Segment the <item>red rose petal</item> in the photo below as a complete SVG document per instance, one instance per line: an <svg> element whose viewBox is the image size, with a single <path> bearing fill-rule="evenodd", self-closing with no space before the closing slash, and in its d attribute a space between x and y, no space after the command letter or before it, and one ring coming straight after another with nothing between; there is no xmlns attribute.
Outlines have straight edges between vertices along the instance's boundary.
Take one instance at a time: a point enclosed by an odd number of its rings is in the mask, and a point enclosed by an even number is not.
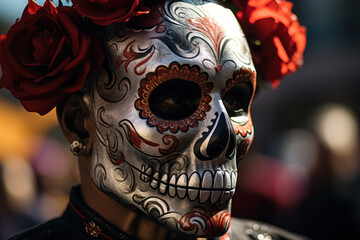
<svg viewBox="0 0 360 240"><path fill-rule="evenodd" d="M34 48L33 53L33 58L35 62L39 62L44 63L49 61L54 54L56 45L54 44L57 44L56 41L52 35L54 33L52 33L47 30L45 30L42 34L32 39L32 44Z"/></svg>
<svg viewBox="0 0 360 240"><path fill-rule="evenodd" d="M40 114L40 115L44 115L51 111L55 106L59 104L62 99L64 95L65 94L57 94L59 95L51 96L45 96L47 97L41 99L27 100L20 100L20 101L27 111L32 112L36 112Z"/></svg>
<svg viewBox="0 0 360 240"><path fill-rule="evenodd" d="M57 15L58 11L56 7L50 0L46 0L46 2L44 4L42 9L48 11L49 14L52 15Z"/></svg>
<svg viewBox="0 0 360 240"><path fill-rule="evenodd" d="M90 2L87 0L78 0L73 2L75 8L80 14L89 18L95 23L99 25L108 25L115 22L125 22L131 17L149 13L149 9L143 8L137 9L143 1L138 0L132 1L126 1L110 0L106 3Z"/></svg>
<svg viewBox="0 0 360 240"><path fill-rule="evenodd" d="M255 8L264 6L269 4L273 1L271 0L249 0L247 4L249 5L247 6L255 7Z"/></svg>
<svg viewBox="0 0 360 240"><path fill-rule="evenodd" d="M23 81L19 84L19 88L23 90L23 95L20 95L19 98L26 98L26 94L37 95L41 95L50 92L59 90L58 88L64 84L64 82L68 81L71 76L74 73L70 72L63 71L64 66L66 66L66 64L62 64L64 65L58 67L58 68L42 77L31 81ZM77 82L77 79L73 80Z"/></svg>
<svg viewBox="0 0 360 240"><path fill-rule="evenodd" d="M59 16L59 21L60 21L67 36L69 36L71 42L70 43L71 45L69 46L74 54L74 56L78 55L79 48L82 46L80 46L79 35L79 30L77 26L75 25L74 24L68 16L62 13L60 13Z"/></svg>
<svg viewBox="0 0 360 240"><path fill-rule="evenodd" d="M61 40L58 44L58 46L56 50L53 54L53 59L52 57L51 61L48 66L48 69L52 69L55 62L56 61L63 61L62 59L58 59L59 57L60 52L63 51L64 45L64 41L65 43L66 38L64 35Z"/></svg>
<svg viewBox="0 0 360 240"><path fill-rule="evenodd" d="M277 49L277 53L280 58L283 62L289 62L289 57L286 52L284 47L279 38L280 37L275 36L273 39L275 45Z"/></svg>
<svg viewBox="0 0 360 240"><path fill-rule="evenodd" d="M80 47L78 54L75 59L68 64L65 68L64 70L69 70L80 64L84 59L88 59L89 55L89 51L88 50L90 46L90 38L86 37L88 36L82 35L81 38L82 45Z"/></svg>
<svg viewBox="0 0 360 240"><path fill-rule="evenodd" d="M82 65L82 71L78 71L78 75L74 76L77 80L76 82L71 81L71 79L70 78L66 85L61 86L63 87L61 91L61 92L66 93L70 93L78 91L82 88L85 82L89 71L90 71L91 65L90 63L87 63Z"/></svg>
<svg viewBox="0 0 360 240"><path fill-rule="evenodd" d="M22 18L27 16L36 14L39 9L42 7L36 3L36 2L32 0L28 0L28 4L23 13Z"/></svg>
<svg viewBox="0 0 360 240"><path fill-rule="evenodd" d="M237 16L246 36L252 40L249 43L256 68L261 71L261 75L275 87L278 85L280 78L298 69L302 64L302 56L305 49L306 41L306 29L298 23L296 15L291 12L293 5L292 3L284 0L234 0L235 4L239 7L241 12L237 13ZM262 43L259 45L252 45L252 41Z"/></svg>

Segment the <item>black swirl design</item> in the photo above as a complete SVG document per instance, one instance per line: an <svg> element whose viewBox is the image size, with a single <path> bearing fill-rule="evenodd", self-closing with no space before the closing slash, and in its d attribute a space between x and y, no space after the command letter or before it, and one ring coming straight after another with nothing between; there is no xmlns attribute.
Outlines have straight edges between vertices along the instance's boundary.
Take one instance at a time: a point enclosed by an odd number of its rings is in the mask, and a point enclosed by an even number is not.
<svg viewBox="0 0 360 240"><path fill-rule="evenodd" d="M146 198L139 195L134 195L133 197L133 201L138 204L144 209L148 216L155 220L159 218L165 214L169 212L170 208L167 202L164 200L160 198L156 197L148 197Z"/></svg>
<svg viewBox="0 0 360 240"><path fill-rule="evenodd" d="M129 79L130 78L125 77L121 78L121 79L117 77L117 75L113 73L113 74L109 75L108 73L107 81L100 81L100 79L98 79L97 84L97 88L99 96L100 96L105 100L109 102L118 102L122 100L127 94L128 92L131 88L131 83Z"/></svg>
<svg viewBox="0 0 360 240"><path fill-rule="evenodd" d="M124 142L123 134L122 136L121 132L117 129L114 129L114 130L107 133L107 149L109 156L112 161L112 162L116 164L116 162L120 161L121 164L123 161L124 155L123 154L120 150L119 152L119 144L120 138L122 143Z"/></svg>
<svg viewBox="0 0 360 240"><path fill-rule="evenodd" d="M183 58L190 59L197 57L199 55L200 51L199 47L194 47L194 45L185 38L180 35L182 34L184 30L182 29L177 31L171 30L166 31L166 35L164 36L158 37L158 39L164 43L172 52L179 56Z"/></svg>
<svg viewBox="0 0 360 240"><path fill-rule="evenodd" d="M99 108L97 112L97 119L99 120L99 124L102 126L106 128L110 128L111 126L110 124L105 121L104 117L105 111L105 106L104 108L103 106Z"/></svg>
<svg viewBox="0 0 360 240"><path fill-rule="evenodd" d="M132 169L133 168L128 168L123 165L120 167L115 169L114 172L115 180L119 182L120 183L126 183L126 185L123 185L123 190L125 194L129 194L134 192L136 189L137 183L136 185L135 175Z"/></svg>
<svg viewBox="0 0 360 240"><path fill-rule="evenodd" d="M99 186L102 191L105 191L106 187L105 183L104 183L107 178L107 174L105 166L103 164L99 163L99 153L96 149L95 151L96 151L95 153L97 157L97 162L95 167L93 171L94 171L94 180L98 183L95 185Z"/></svg>

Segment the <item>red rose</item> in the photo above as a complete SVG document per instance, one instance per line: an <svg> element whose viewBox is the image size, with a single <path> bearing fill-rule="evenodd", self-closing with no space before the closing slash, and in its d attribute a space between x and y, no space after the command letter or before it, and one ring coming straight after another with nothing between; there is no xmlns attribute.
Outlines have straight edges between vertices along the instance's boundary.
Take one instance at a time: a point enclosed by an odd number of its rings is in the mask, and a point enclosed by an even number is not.
<svg viewBox="0 0 360 240"><path fill-rule="evenodd" d="M124 22L128 21L131 17L138 16L144 14L149 13L149 9L142 6L142 0L73 0L73 4L76 10L82 15L90 19L96 24L101 25L108 25L115 22Z"/></svg>
<svg viewBox="0 0 360 240"><path fill-rule="evenodd" d="M287 74L295 71L302 65L303 53L305 49L306 41L306 29L298 23L296 15L291 12L292 8L292 3L284 0L233 0L240 9L237 16L246 36L249 40L249 44L251 49L255 65L259 68L261 75L275 87L279 84L281 78Z"/></svg>
<svg viewBox="0 0 360 240"><path fill-rule="evenodd" d="M49 0L41 7L31 0L29 0L28 6L26 7L22 16L10 29L7 34L3 35L0 39L0 62L3 74L0 80L0 87L5 87L9 89L14 96L20 100L23 105L28 111L37 112L43 115L47 113L59 103L65 94L79 91L82 87L91 69L93 70L101 65L103 58L100 44L91 40L89 36L80 31L78 26L82 19L74 9L70 7L62 7L56 8ZM95 55L95 61L91 63L91 57Z"/></svg>

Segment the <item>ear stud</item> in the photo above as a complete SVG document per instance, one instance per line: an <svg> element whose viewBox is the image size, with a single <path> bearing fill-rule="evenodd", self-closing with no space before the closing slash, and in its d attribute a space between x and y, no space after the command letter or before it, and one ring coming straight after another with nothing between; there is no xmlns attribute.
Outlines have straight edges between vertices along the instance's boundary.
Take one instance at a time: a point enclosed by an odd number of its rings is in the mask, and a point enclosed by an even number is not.
<svg viewBox="0 0 360 240"><path fill-rule="evenodd" d="M71 145L70 146L70 150L75 156L79 156L84 154L86 150L87 147L79 141L73 141Z"/></svg>

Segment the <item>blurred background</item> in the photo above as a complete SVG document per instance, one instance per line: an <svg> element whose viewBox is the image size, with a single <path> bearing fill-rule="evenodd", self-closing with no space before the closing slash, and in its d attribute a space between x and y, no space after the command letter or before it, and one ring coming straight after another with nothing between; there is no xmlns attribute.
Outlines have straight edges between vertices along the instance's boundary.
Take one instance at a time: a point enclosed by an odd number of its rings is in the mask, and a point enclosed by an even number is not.
<svg viewBox="0 0 360 240"><path fill-rule="evenodd" d="M360 2L355 0L294 0L294 11L298 16L300 22L307 27L308 42L303 67L296 73L285 78L276 90L263 90L258 93L252 105L252 116L255 127L255 140L247 157L240 162L238 186L233 202L233 215L263 221L307 236L313 239L342 240L360 238L360 152L359 148L360 90ZM18 102L4 89L0 89L0 239L4 239L24 229L52 218L61 214L67 204L69 191L72 185L78 182L76 159L69 152L69 146L59 129L54 111L44 117L26 112ZM6 1L0 0L0 34L5 33L16 18L20 17L27 0ZM45 1L37 1L41 4Z"/></svg>

